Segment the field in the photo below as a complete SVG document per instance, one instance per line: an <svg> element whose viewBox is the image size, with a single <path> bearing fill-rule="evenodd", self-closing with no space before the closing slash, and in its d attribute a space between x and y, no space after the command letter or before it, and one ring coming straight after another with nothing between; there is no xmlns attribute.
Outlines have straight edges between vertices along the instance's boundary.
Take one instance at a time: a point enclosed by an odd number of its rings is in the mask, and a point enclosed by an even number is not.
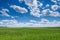
<svg viewBox="0 0 60 40"><path fill-rule="evenodd" d="M60 28L58 27L59 28L54 27L56 28L0 28L0 40L60 40Z"/></svg>

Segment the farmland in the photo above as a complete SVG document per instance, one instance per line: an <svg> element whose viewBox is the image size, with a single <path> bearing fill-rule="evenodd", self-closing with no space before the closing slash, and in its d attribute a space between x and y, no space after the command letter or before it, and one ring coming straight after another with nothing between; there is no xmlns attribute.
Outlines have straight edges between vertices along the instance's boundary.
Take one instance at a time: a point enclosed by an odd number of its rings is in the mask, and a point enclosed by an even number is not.
<svg viewBox="0 0 60 40"><path fill-rule="evenodd" d="M54 27L56 28L52 27L50 28L0 28L0 40L60 40L60 27Z"/></svg>

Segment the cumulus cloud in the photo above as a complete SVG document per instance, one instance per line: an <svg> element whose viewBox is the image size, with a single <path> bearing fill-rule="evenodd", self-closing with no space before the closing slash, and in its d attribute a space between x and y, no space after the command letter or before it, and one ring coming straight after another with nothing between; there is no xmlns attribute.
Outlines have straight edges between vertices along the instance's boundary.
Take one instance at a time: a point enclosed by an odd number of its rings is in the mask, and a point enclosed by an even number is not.
<svg viewBox="0 0 60 40"><path fill-rule="evenodd" d="M42 9L42 14L44 15L48 15L46 14L49 13L49 9L44 9L43 11Z"/></svg>
<svg viewBox="0 0 60 40"><path fill-rule="evenodd" d="M5 24L14 24L18 22L15 20L0 20L1 23L0 24L2 23Z"/></svg>
<svg viewBox="0 0 60 40"><path fill-rule="evenodd" d="M16 20L0 20L0 26L12 27L29 27L32 23L29 22L25 23L19 22Z"/></svg>
<svg viewBox="0 0 60 40"><path fill-rule="evenodd" d="M41 15L39 9L32 9L30 13L32 15L36 17L40 17Z"/></svg>
<svg viewBox="0 0 60 40"><path fill-rule="evenodd" d="M5 26L11 26L9 27L15 26L16 28L17 24L19 26L18 22L15 20L0 20L0 25Z"/></svg>
<svg viewBox="0 0 60 40"><path fill-rule="evenodd" d="M49 9L46 9L42 10L42 16L51 16L56 17L60 17L60 13L57 11L53 11Z"/></svg>
<svg viewBox="0 0 60 40"><path fill-rule="evenodd" d="M25 0L17 0L21 3Z"/></svg>
<svg viewBox="0 0 60 40"><path fill-rule="evenodd" d="M60 5L60 0L50 0L56 4Z"/></svg>
<svg viewBox="0 0 60 40"><path fill-rule="evenodd" d="M42 24L46 23L44 24L49 23L49 22L50 21L44 18L42 18L40 23L44 23Z"/></svg>
<svg viewBox="0 0 60 40"><path fill-rule="evenodd" d="M52 10L49 9L44 9L42 11L40 11L40 9L38 8L40 6L41 7L43 6L43 3L40 2L36 0L24 0L25 1L25 4L29 6L30 12L31 15L35 16L35 17L40 17L40 16L53 16L56 17L59 16L59 12L53 12L54 11L58 10L59 6L55 4L55 5L53 5L51 7ZM49 7L50 5L49 4L46 4L46 7ZM56 2L56 0L52 0L53 2ZM43 13L41 14L41 12ZM53 11L52 10L53 10ZM52 11L52 12L51 11ZM55 15L56 14L56 15Z"/></svg>
<svg viewBox="0 0 60 40"><path fill-rule="evenodd" d="M29 21L32 23L36 23L38 21L32 20Z"/></svg>
<svg viewBox="0 0 60 40"><path fill-rule="evenodd" d="M19 22L16 20L0 20L0 26L4 26L11 27L54 27L52 26L56 27L54 26L60 26L60 21L56 21L56 20L50 22L48 19L42 18L41 21L37 22L36 20L31 20L28 22L22 23L24 22Z"/></svg>
<svg viewBox="0 0 60 40"><path fill-rule="evenodd" d="M30 7L37 7L37 0L24 0L26 5L28 5Z"/></svg>
<svg viewBox="0 0 60 40"><path fill-rule="evenodd" d="M36 17L40 17L41 16L40 13L40 9L39 11L37 0L24 0L26 5L28 5L30 10L30 14Z"/></svg>
<svg viewBox="0 0 60 40"><path fill-rule="evenodd" d="M8 12L10 11L7 9L2 9L1 11L0 9L0 14L3 16L9 16Z"/></svg>
<svg viewBox="0 0 60 40"><path fill-rule="evenodd" d="M44 6L42 5L44 4L38 1L37 2L38 6L40 7Z"/></svg>
<svg viewBox="0 0 60 40"><path fill-rule="evenodd" d="M55 21L57 20L51 21L47 20L49 19L42 18L40 22L33 24L35 27L51 27L60 26L59 23L60 25L60 21Z"/></svg>
<svg viewBox="0 0 60 40"><path fill-rule="evenodd" d="M53 5L52 4L51 9L55 11L56 10L60 7L57 5Z"/></svg>
<svg viewBox="0 0 60 40"><path fill-rule="evenodd" d="M60 26L60 21L56 21L56 20L50 22L48 19L42 18L41 21L37 22L38 21L34 20L31 22L31 19L30 22L26 23L25 24L26 27L50 27ZM29 26L27 26L27 25L28 25Z"/></svg>
<svg viewBox="0 0 60 40"><path fill-rule="evenodd" d="M58 12L56 12L50 11L50 16L59 17L60 17L60 13Z"/></svg>
<svg viewBox="0 0 60 40"><path fill-rule="evenodd" d="M27 13L29 11L27 9L16 5L11 5L10 7L14 9L16 12L23 13Z"/></svg>
<svg viewBox="0 0 60 40"><path fill-rule="evenodd" d="M22 2L24 0L19 0L19 2Z"/></svg>
<svg viewBox="0 0 60 40"><path fill-rule="evenodd" d="M55 3L58 1L56 0L50 0Z"/></svg>
<svg viewBox="0 0 60 40"><path fill-rule="evenodd" d="M49 7L51 5L47 4L46 3L46 7Z"/></svg>

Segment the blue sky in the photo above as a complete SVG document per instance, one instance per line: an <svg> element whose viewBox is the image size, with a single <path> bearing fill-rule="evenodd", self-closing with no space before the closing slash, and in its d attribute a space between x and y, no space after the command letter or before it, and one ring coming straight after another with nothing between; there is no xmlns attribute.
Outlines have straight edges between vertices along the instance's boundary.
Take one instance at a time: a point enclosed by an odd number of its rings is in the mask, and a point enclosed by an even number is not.
<svg viewBox="0 0 60 40"><path fill-rule="evenodd" d="M0 0L0 26L18 26L23 27L27 26L28 28L28 26L33 27L37 26L35 27L39 27L44 26L42 27L47 26L60 26L59 23L60 25L60 0Z"/></svg>

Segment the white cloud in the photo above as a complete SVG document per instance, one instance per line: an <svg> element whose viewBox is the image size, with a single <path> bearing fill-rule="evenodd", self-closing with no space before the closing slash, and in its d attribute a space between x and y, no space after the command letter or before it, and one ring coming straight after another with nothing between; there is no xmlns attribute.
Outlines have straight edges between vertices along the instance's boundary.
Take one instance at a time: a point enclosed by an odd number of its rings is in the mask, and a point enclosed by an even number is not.
<svg viewBox="0 0 60 40"><path fill-rule="evenodd" d="M57 5L53 5L52 4L51 9L55 11L56 10L60 7Z"/></svg>
<svg viewBox="0 0 60 40"><path fill-rule="evenodd" d="M1 16L9 16L8 12L10 11L7 9L3 9L1 11L0 9L0 13L3 15Z"/></svg>
<svg viewBox="0 0 60 40"><path fill-rule="evenodd" d="M42 7L43 5L44 4L38 1L37 2L39 7Z"/></svg>
<svg viewBox="0 0 60 40"><path fill-rule="evenodd" d="M4 26L11 27L51 27L60 26L60 21L56 21L56 20L50 22L50 21L44 18L42 18L41 21L38 22L34 20L30 20L30 21L25 23L19 22L16 20L0 20L0 26Z"/></svg>
<svg viewBox="0 0 60 40"><path fill-rule="evenodd" d="M42 7L43 5L41 2L39 6Z"/></svg>
<svg viewBox="0 0 60 40"><path fill-rule="evenodd" d="M18 22L15 20L1 20L0 22L4 24L14 24Z"/></svg>
<svg viewBox="0 0 60 40"><path fill-rule="evenodd" d="M34 8L38 7L37 0L24 0L26 5L30 6L28 7L33 7Z"/></svg>
<svg viewBox="0 0 60 40"><path fill-rule="evenodd" d="M19 0L19 2L22 2L24 0Z"/></svg>
<svg viewBox="0 0 60 40"><path fill-rule="evenodd" d="M30 22L25 23L19 22L16 20L0 20L0 26L12 27L29 27L33 24Z"/></svg>
<svg viewBox="0 0 60 40"><path fill-rule="evenodd" d="M43 11L42 9L42 14L45 15L48 13L49 9L44 9Z"/></svg>
<svg viewBox="0 0 60 40"><path fill-rule="evenodd" d="M30 13L32 15L36 17L40 17L41 15L39 9L32 9Z"/></svg>
<svg viewBox="0 0 60 40"><path fill-rule="evenodd" d="M58 1L56 0L50 0L55 3Z"/></svg>
<svg viewBox="0 0 60 40"><path fill-rule="evenodd" d="M7 9L4 9L0 10L0 16L6 16L12 18L16 18L18 16L12 16L8 14L9 12L9 10Z"/></svg>
<svg viewBox="0 0 60 40"><path fill-rule="evenodd" d="M19 26L19 24L17 20L0 20L0 26L2 26L13 27L11 26L15 27Z"/></svg>
<svg viewBox="0 0 60 40"><path fill-rule="evenodd" d="M31 6L32 6L34 0L24 0L26 5Z"/></svg>
<svg viewBox="0 0 60 40"><path fill-rule="evenodd" d="M46 3L46 7L49 7L51 5L47 4Z"/></svg>
<svg viewBox="0 0 60 40"><path fill-rule="evenodd" d="M38 21L32 20L29 21L32 23L36 23Z"/></svg>
<svg viewBox="0 0 60 40"><path fill-rule="evenodd" d="M37 0L24 0L26 5L28 5L30 10L30 14L36 17L40 17L41 16L40 11L38 7L38 5Z"/></svg>
<svg viewBox="0 0 60 40"><path fill-rule="evenodd" d="M33 26L40 27L56 27L60 26L60 21L55 21L57 20L51 21L50 21L46 19L42 18L40 22L37 23Z"/></svg>
<svg viewBox="0 0 60 40"><path fill-rule="evenodd" d="M47 20L49 19L42 18L41 21L37 22L37 20L34 24L34 22L31 24L29 24L33 27L56 27L60 26L60 21L55 21L57 20L51 21Z"/></svg>
<svg viewBox="0 0 60 40"><path fill-rule="evenodd" d="M11 5L10 7L14 9L16 12L23 13L27 13L29 11L27 9L16 5Z"/></svg>
<svg viewBox="0 0 60 40"><path fill-rule="evenodd" d="M48 21L50 20L48 20L44 18L42 18L41 20L42 21L40 22L44 24L45 22L45 24L50 22Z"/></svg>
<svg viewBox="0 0 60 40"><path fill-rule="evenodd" d="M59 17L60 17L60 13L58 12L56 12L50 11L50 16Z"/></svg>
<svg viewBox="0 0 60 40"><path fill-rule="evenodd" d="M51 16L56 17L60 17L60 13L57 11L53 11L49 9L46 9L42 10L42 16Z"/></svg>
<svg viewBox="0 0 60 40"><path fill-rule="evenodd" d="M25 0L17 0L21 3Z"/></svg>

